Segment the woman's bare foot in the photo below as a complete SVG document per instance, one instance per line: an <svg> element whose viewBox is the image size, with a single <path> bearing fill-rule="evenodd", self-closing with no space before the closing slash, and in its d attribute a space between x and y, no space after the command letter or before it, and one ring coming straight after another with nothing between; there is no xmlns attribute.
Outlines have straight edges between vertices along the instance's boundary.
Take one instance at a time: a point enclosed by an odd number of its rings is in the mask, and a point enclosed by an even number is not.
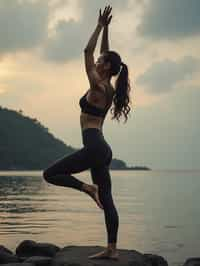
<svg viewBox="0 0 200 266"><path fill-rule="evenodd" d="M84 191L90 196L91 196L100 208L103 209L103 206L100 201L99 196L98 189L98 185L94 184L92 185L87 185L86 184L85 189Z"/></svg>
<svg viewBox="0 0 200 266"><path fill-rule="evenodd" d="M89 259L109 259L118 260L119 258L119 252L118 254L117 250L113 250L105 249L105 250L96 254L88 256Z"/></svg>

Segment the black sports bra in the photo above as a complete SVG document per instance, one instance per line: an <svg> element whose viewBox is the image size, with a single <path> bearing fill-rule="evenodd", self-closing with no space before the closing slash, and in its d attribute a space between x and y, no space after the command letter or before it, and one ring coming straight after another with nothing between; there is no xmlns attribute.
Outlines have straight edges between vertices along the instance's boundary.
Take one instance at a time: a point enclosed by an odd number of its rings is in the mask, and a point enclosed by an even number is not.
<svg viewBox="0 0 200 266"><path fill-rule="evenodd" d="M87 101L87 97L86 99L89 90L80 98L79 103L82 112L90 114L96 116L102 117L104 118L109 108L110 107L108 107L104 109L97 107L91 104Z"/></svg>

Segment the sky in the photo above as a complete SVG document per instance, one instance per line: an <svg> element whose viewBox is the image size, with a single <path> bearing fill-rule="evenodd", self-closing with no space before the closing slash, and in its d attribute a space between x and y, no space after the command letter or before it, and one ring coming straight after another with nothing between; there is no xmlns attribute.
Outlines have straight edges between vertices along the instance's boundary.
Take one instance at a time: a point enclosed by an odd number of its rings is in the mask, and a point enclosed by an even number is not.
<svg viewBox="0 0 200 266"><path fill-rule="evenodd" d="M109 26L109 35L110 49L118 52L129 70L131 109L127 123L122 118L120 123L111 119L110 111L105 120L103 131L107 142L111 145L113 152L113 158L124 160L128 166L147 166L155 170L178 169L200 169L200 124L198 119L200 111L200 18L199 14L200 6L200 0L114 0L110 1L98 0L0 0L0 106L15 110L22 110L24 115L36 118L58 138L62 140L68 145L78 148L82 147L79 100L89 87L88 79L85 71L83 51L97 24L99 9L103 10L106 5L111 5L113 17ZM95 59L99 56L102 31L95 50Z"/></svg>

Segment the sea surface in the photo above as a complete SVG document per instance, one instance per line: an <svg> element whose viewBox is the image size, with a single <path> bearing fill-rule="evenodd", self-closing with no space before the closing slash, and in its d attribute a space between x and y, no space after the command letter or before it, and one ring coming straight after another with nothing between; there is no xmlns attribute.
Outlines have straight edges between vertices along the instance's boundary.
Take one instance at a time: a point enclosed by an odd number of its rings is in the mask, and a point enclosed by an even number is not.
<svg viewBox="0 0 200 266"><path fill-rule="evenodd" d="M110 171L112 179L112 191L115 204L119 214L118 248L138 251L142 253L150 253L162 256L168 261L169 265L182 265L188 257L200 257L200 170L180 170L154 170L152 171ZM13 251L22 240L28 239L43 242L53 243L61 247L69 245L97 245L106 246L106 234L103 211L97 207L96 203L86 194L71 188L67 188L50 184L43 179L41 171L0 171L0 245L4 245ZM92 183L89 170L73 175L87 183Z"/></svg>

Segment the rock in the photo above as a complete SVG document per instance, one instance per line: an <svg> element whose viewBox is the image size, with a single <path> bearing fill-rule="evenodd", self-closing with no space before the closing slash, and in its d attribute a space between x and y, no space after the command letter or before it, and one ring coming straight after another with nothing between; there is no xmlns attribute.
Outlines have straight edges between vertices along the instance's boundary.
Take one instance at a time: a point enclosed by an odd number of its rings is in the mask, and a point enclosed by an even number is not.
<svg viewBox="0 0 200 266"><path fill-rule="evenodd" d="M196 257L192 258L188 258L184 264L183 266L200 266L200 257Z"/></svg>
<svg viewBox="0 0 200 266"><path fill-rule="evenodd" d="M30 263L8 263L4 264L0 264L2 266L36 266L34 264Z"/></svg>
<svg viewBox="0 0 200 266"><path fill-rule="evenodd" d="M0 266L67 266L168 266L167 261L162 257L157 255L145 253L145 254L139 252L135 250L119 249L118 247L119 258L118 260L106 259L89 259L88 256L104 251L106 247L100 246L76 246L72 245L63 247L62 249L57 246L53 244L47 243L38 243L34 241L30 240L25 240L20 243L16 249L17 256L15 255L9 250L3 246L0 246ZM200 266L200 258L189 258L183 266Z"/></svg>
<svg viewBox="0 0 200 266"><path fill-rule="evenodd" d="M47 243L38 243L34 241L30 240L25 240L21 242L16 249L16 252L17 256L24 257L38 256L42 256L53 257L60 249L59 247L53 244Z"/></svg>
<svg viewBox="0 0 200 266"><path fill-rule="evenodd" d="M149 254L145 253L144 256L150 261L152 266L168 266L168 262L162 257L157 255Z"/></svg>
<svg viewBox="0 0 200 266"><path fill-rule="evenodd" d="M30 257L24 261L26 262L32 263L36 266L49 266L51 264L52 258L50 257L34 256L32 257Z"/></svg>
<svg viewBox="0 0 200 266"><path fill-rule="evenodd" d="M15 262L19 262L19 261L18 257L13 254L11 253L13 252L9 253L11 252L7 250L9 249L4 248L6 247L1 246L0 255L0 264L7 263Z"/></svg>
<svg viewBox="0 0 200 266"><path fill-rule="evenodd" d="M0 245L0 252L3 251L4 251L8 253L13 255L13 252L2 245Z"/></svg>
<svg viewBox="0 0 200 266"><path fill-rule="evenodd" d="M19 260L19 262L23 262L28 258L26 257L22 257L18 256Z"/></svg>
<svg viewBox="0 0 200 266"><path fill-rule="evenodd" d="M142 254L134 250L120 249L118 249L119 255L119 259L118 261L114 260L102 259L89 259L88 256L99 252L104 250L105 248L106 247L98 246L67 246L58 252L57 252L54 258L52 258L52 265L55 266L64 266L62 265L69 266L94 266L92 265L99 266L153 266L152 261L149 257ZM159 263L159 266L163 265ZM164 266L167 264L162 264L165 265Z"/></svg>

